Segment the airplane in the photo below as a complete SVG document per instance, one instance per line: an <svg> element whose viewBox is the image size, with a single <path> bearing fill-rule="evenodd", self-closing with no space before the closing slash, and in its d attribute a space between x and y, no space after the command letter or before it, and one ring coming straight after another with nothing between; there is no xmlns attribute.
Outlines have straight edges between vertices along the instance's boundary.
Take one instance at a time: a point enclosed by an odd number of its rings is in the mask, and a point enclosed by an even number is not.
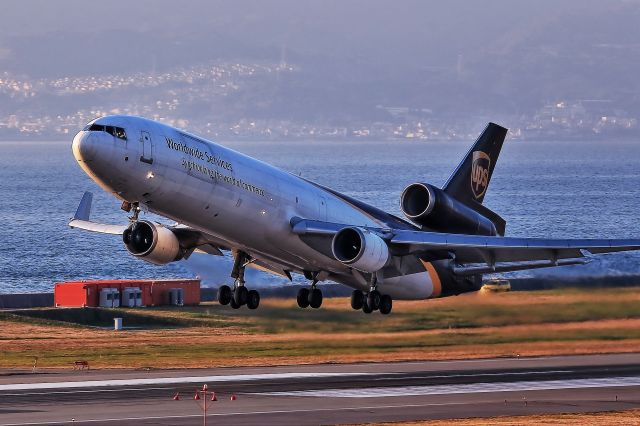
<svg viewBox="0 0 640 426"><path fill-rule="evenodd" d="M352 287L351 307L368 314L376 310L385 315L392 311L393 300L416 300L449 296L480 290L484 274L585 263L595 254L640 249L640 239L558 239L505 237L506 220L482 204L507 132L506 128L490 122L442 188L421 181L407 185L400 197L400 206L406 220L314 182L292 174L185 131L140 117L116 115L94 119L75 135L72 144L73 155L82 169L104 190L122 201L122 209L131 214L127 224L102 224L90 220L92 193L85 193L69 226L93 232L120 235L126 248L133 256L157 265L187 259L194 251L221 256L230 251L234 259L231 275L234 286L221 285L217 295L219 303L237 309L244 305L251 309L259 308L260 293L247 287L244 277L245 267L252 267L291 279L293 274L302 274L311 283L298 291L297 303L300 308L320 308L323 298L319 282L329 280ZM140 218L140 212L151 212L174 221L171 226Z"/></svg>

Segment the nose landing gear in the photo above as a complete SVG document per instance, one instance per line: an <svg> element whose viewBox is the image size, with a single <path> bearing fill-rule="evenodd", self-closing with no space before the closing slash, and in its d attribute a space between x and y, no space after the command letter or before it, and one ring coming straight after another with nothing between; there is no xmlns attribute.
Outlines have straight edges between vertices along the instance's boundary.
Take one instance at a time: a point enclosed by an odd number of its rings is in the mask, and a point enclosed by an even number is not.
<svg viewBox="0 0 640 426"><path fill-rule="evenodd" d="M230 305L233 309L237 309L246 304L248 308L252 310L258 308L260 301L260 296L258 291L254 290L249 290L245 287L244 272L246 266L252 262L249 255L239 250L235 258L231 277L235 279L233 289L226 285L221 286L218 290L217 300L222 305Z"/></svg>

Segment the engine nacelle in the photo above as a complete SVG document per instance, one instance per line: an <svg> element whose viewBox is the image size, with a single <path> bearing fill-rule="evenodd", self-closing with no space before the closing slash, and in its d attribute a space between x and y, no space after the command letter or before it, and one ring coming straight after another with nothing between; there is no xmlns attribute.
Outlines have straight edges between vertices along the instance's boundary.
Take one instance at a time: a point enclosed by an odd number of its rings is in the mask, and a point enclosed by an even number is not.
<svg viewBox="0 0 640 426"><path fill-rule="evenodd" d="M171 230L160 225L145 220L141 220L134 223L123 232L123 241L128 251L135 256L140 258L148 262L158 265L163 265L182 258L182 251L177 237Z"/></svg>
<svg viewBox="0 0 640 426"><path fill-rule="evenodd" d="M498 235L495 223L480 213L457 200L440 189L426 183L415 183L410 185L403 191L400 202L403 213L411 220L420 225L436 231L480 235Z"/></svg>
<svg viewBox="0 0 640 426"><path fill-rule="evenodd" d="M390 257L388 246L386 242L377 235L365 229L357 227L348 227L340 230L334 237L332 241L332 251L335 258L343 263L361 271L372 273L378 271L386 265Z"/></svg>

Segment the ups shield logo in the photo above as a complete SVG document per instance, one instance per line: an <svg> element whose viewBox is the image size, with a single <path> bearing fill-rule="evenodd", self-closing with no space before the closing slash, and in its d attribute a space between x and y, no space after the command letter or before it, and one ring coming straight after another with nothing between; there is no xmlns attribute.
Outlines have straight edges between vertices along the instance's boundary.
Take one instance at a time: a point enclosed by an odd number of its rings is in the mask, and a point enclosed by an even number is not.
<svg viewBox="0 0 640 426"><path fill-rule="evenodd" d="M485 152L479 151L474 151L472 157L471 180L471 186L472 192L475 198L478 199L482 197L486 191L488 184L489 171L491 160L489 156Z"/></svg>

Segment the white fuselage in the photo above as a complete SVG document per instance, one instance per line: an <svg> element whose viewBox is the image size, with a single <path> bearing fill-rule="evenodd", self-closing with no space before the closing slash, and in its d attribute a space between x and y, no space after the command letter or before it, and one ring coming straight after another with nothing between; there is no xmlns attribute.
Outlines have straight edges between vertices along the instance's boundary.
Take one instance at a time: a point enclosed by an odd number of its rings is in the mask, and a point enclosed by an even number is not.
<svg viewBox="0 0 640 426"><path fill-rule="evenodd" d="M73 148L74 155L85 172L105 190L123 200L139 202L143 208L191 227L215 237L221 245L234 250L241 250L265 262L294 272L323 271L329 278L357 288L366 288L366 283L358 273L330 256L323 255L306 244L291 230L291 220L296 217L358 226L381 227L386 225L371 215L321 187L284 171L220 145L197 137L163 124L137 117L111 116L98 119L94 123L125 128L126 139L116 137L107 132L81 131L74 137ZM434 291L432 281L427 271L410 276L388 280L386 292L397 298L428 298Z"/></svg>

